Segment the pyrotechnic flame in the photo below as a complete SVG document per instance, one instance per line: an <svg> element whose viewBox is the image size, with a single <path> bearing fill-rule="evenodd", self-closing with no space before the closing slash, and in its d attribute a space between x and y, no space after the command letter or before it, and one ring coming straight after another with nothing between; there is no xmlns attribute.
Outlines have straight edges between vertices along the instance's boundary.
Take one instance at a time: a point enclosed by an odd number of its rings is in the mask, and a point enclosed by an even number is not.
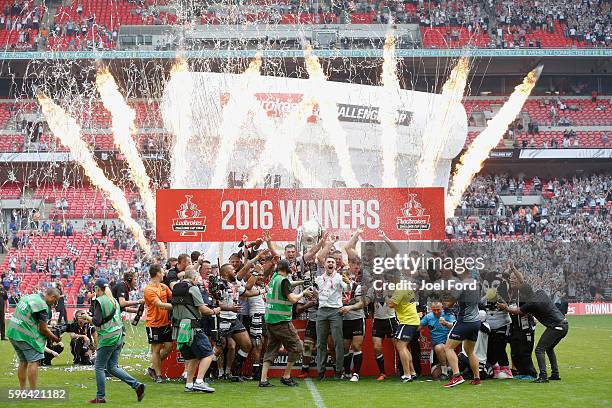
<svg viewBox="0 0 612 408"><path fill-rule="evenodd" d="M229 98L222 114L222 122L219 129L219 149L214 171L210 183L209 188L221 188L225 186L227 175L227 169L230 159L231 154L240 135L241 125L247 116L249 111L255 111L258 107L258 102L255 96L249 91L247 83L246 89L232 89L229 93ZM261 61L261 57L258 53L249 66L242 75L252 77L260 75Z"/></svg>
<svg viewBox="0 0 612 408"><path fill-rule="evenodd" d="M446 202L446 218L452 217L457 206L475 174L479 172L490 151L500 142L508 127L515 119L539 79L544 66L540 65L526 76L521 84L517 86L507 101L495 116L490 120L486 129L477 136L468 148L467 152L460 158L456 173L452 179Z"/></svg>
<svg viewBox="0 0 612 408"><path fill-rule="evenodd" d="M180 55L177 58L170 71L171 74L182 73L189 72L189 68L188 63L184 56Z"/></svg>
<svg viewBox="0 0 612 408"><path fill-rule="evenodd" d="M261 56L261 52L258 51L255 56L253 60L250 62L248 67L245 71L244 74L250 75L259 76L261 72L262 60Z"/></svg>
<svg viewBox="0 0 612 408"><path fill-rule="evenodd" d="M102 190L107 196L113 207L117 211L119 218L132 232L137 242L147 255L151 257L151 248L145 237L141 227L131 216L131 212L124 192L105 176L103 172L97 164L87 144L81 137L81 128L75 119L69 116L66 111L56 104L44 94L39 94L38 99L45 117L53 134L60 139L63 144L69 148L74 160L82 166L86 174L94 185Z"/></svg>
<svg viewBox="0 0 612 408"><path fill-rule="evenodd" d="M334 147L340 168L341 176L346 183L347 187L359 187L360 185L352 168L346 133L339 122L337 106L332 95L321 97L320 94L324 92L325 84L327 80L317 56L312 53L312 47L307 44L304 50L305 65L310 79L314 81L318 86L315 88L318 93L319 113L323 127Z"/></svg>
<svg viewBox="0 0 612 408"><path fill-rule="evenodd" d="M178 56L176 61L171 70L171 76L170 81L176 82L176 85L170 88L173 94L171 98L175 103L170 104L171 110L161 110L172 119L168 122L173 124L173 130L174 138L171 153L172 162L171 171L171 186L174 188L183 188L187 186L187 168L188 164L183 159L187 149L189 141L193 134L193 120L191 102L187 96L192 94L194 90L193 78L190 74L187 61L183 56Z"/></svg>
<svg viewBox="0 0 612 408"><path fill-rule="evenodd" d="M448 136L451 131L448 121L451 117L451 107L461 102L464 94L470 69L468 58L462 57L458 61L442 89L442 96L447 102L445 106L435 107L431 111L433 117L429 117L423 135L423 147L417 167L416 183L420 186L432 186L434 182L436 170L440 155L443 149Z"/></svg>
<svg viewBox="0 0 612 408"><path fill-rule="evenodd" d="M381 98L379 114L382 132L381 139L383 164L382 187L396 187L398 184L396 173L396 162L398 153L397 148L397 129L396 120L398 108L400 104L399 98L400 84L397 75L397 61L395 55L395 36L390 31L386 36L383 52L383 62L381 80L383 87L387 94L385 97Z"/></svg>
<svg viewBox="0 0 612 408"><path fill-rule="evenodd" d="M135 120L136 114L132 107L128 105L120 91L112 75L107 68L98 71L96 78L96 84L104 106L112 114L112 125L114 141L119 150L125 157L128 164L131 177L138 188L142 199L147 217L154 227L156 224L156 212L155 199L150 187L151 181L146 171L144 164L132 135L136 130ZM159 246L164 258L166 257L163 246Z"/></svg>

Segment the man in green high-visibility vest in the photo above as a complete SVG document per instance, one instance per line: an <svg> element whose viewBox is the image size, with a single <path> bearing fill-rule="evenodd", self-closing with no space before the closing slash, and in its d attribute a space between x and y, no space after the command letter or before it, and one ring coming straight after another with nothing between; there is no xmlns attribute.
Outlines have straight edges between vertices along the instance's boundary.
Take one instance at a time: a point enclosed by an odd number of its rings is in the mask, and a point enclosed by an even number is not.
<svg viewBox="0 0 612 408"><path fill-rule="evenodd" d="M113 376L126 383L134 389L139 403L144 396L145 385L139 382L125 371L118 367L118 361L124 342L124 330L119 303L113 296L106 279L98 278L95 283L96 298L93 302L93 316L83 315L79 318L94 324L98 334L98 346L96 354L95 369L97 391L95 399L88 401L92 403L106 403L105 396L105 368Z"/></svg>
<svg viewBox="0 0 612 408"><path fill-rule="evenodd" d="M21 298L9 322L7 335L11 342L19 360L18 375L21 390L26 389L26 376L29 383L30 389L36 389L39 362L44 359L44 351L47 339L53 342L60 342L60 338L55 335L48 329L47 322L51 316L51 308L56 306L61 293L55 288L50 288L43 294L32 294Z"/></svg>
<svg viewBox="0 0 612 408"><path fill-rule="evenodd" d="M298 294L292 293L292 286L288 276L291 272L291 265L286 259L278 262L277 269L269 283L266 298L266 306L265 319L268 338L267 346L264 357L260 383L259 387L268 387L272 386L267 377L268 371L272 363L277 356L281 345L288 351L287 365L280 383L289 386L297 386L298 384L291 376L291 371L296 360L301 356L303 348L295 328L292 323L292 306L305 296L310 298L313 294L312 289L308 288Z"/></svg>

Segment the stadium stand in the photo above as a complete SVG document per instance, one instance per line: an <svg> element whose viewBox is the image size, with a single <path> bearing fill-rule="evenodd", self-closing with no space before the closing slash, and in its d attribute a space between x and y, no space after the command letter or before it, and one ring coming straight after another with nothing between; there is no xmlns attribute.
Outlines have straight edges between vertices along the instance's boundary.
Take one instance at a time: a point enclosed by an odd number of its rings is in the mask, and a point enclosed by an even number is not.
<svg viewBox="0 0 612 408"><path fill-rule="evenodd" d="M400 2L364 0L345 3L312 0L308 2L270 1L249 1L239 8L219 2L203 7L199 18L200 24L235 24L296 25L329 24L365 24L412 23L421 25L421 45L426 48L487 47L507 48L528 47L536 48L605 47L612 45L612 26L609 2L594 2L592 8L582 4L574 6L570 0L552 1L521 0L509 3L478 0L426 1L406 0ZM15 11L10 0L1 0L0 7L4 12L0 18L0 44L8 49L22 49L79 50L89 48L107 49L116 47L119 27L134 25L174 25L179 23L173 7L162 7L173 2L149 0L136 3L125 0L103 0L75 1L55 8L52 26L43 26L45 6L34 6L34 0L22 1Z"/></svg>

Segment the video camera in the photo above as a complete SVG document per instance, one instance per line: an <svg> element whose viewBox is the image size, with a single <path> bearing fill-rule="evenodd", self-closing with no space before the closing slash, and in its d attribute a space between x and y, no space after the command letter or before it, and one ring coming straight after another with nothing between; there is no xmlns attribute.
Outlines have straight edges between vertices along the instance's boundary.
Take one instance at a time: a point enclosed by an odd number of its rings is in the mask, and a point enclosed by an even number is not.
<svg viewBox="0 0 612 408"><path fill-rule="evenodd" d="M216 302L220 302L222 299L223 293L227 288L224 282L217 276L211 275L209 278L209 284L208 288L209 290L209 294Z"/></svg>
<svg viewBox="0 0 612 408"><path fill-rule="evenodd" d="M73 333L77 331L78 331L78 322L74 321L73 322L69 322L61 324L57 324L52 326L49 328L52 333L58 337L60 337L64 333Z"/></svg>

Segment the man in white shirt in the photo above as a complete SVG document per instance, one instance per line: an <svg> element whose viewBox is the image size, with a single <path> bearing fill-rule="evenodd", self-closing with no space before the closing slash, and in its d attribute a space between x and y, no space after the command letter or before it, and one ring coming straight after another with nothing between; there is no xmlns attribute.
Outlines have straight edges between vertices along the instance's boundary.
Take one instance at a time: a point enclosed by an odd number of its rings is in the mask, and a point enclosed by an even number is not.
<svg viewBox="0 0 612 408"><path fill-rule="evenodd" d="M348 290L350 281L347 275L342 275L336 271L336 261L332 256L328 256L325 260L325 266L324 273L315 279L315 284L318 290L319 306L317 314L317 366L320 380L325 378L326 365L328 352L327 351L327 340L330 330L333 339L336 357L335 362L335 366L336 378L341 379L343 366L343 320L340 311L343 305L342 300L342 293Z"/></svg>

